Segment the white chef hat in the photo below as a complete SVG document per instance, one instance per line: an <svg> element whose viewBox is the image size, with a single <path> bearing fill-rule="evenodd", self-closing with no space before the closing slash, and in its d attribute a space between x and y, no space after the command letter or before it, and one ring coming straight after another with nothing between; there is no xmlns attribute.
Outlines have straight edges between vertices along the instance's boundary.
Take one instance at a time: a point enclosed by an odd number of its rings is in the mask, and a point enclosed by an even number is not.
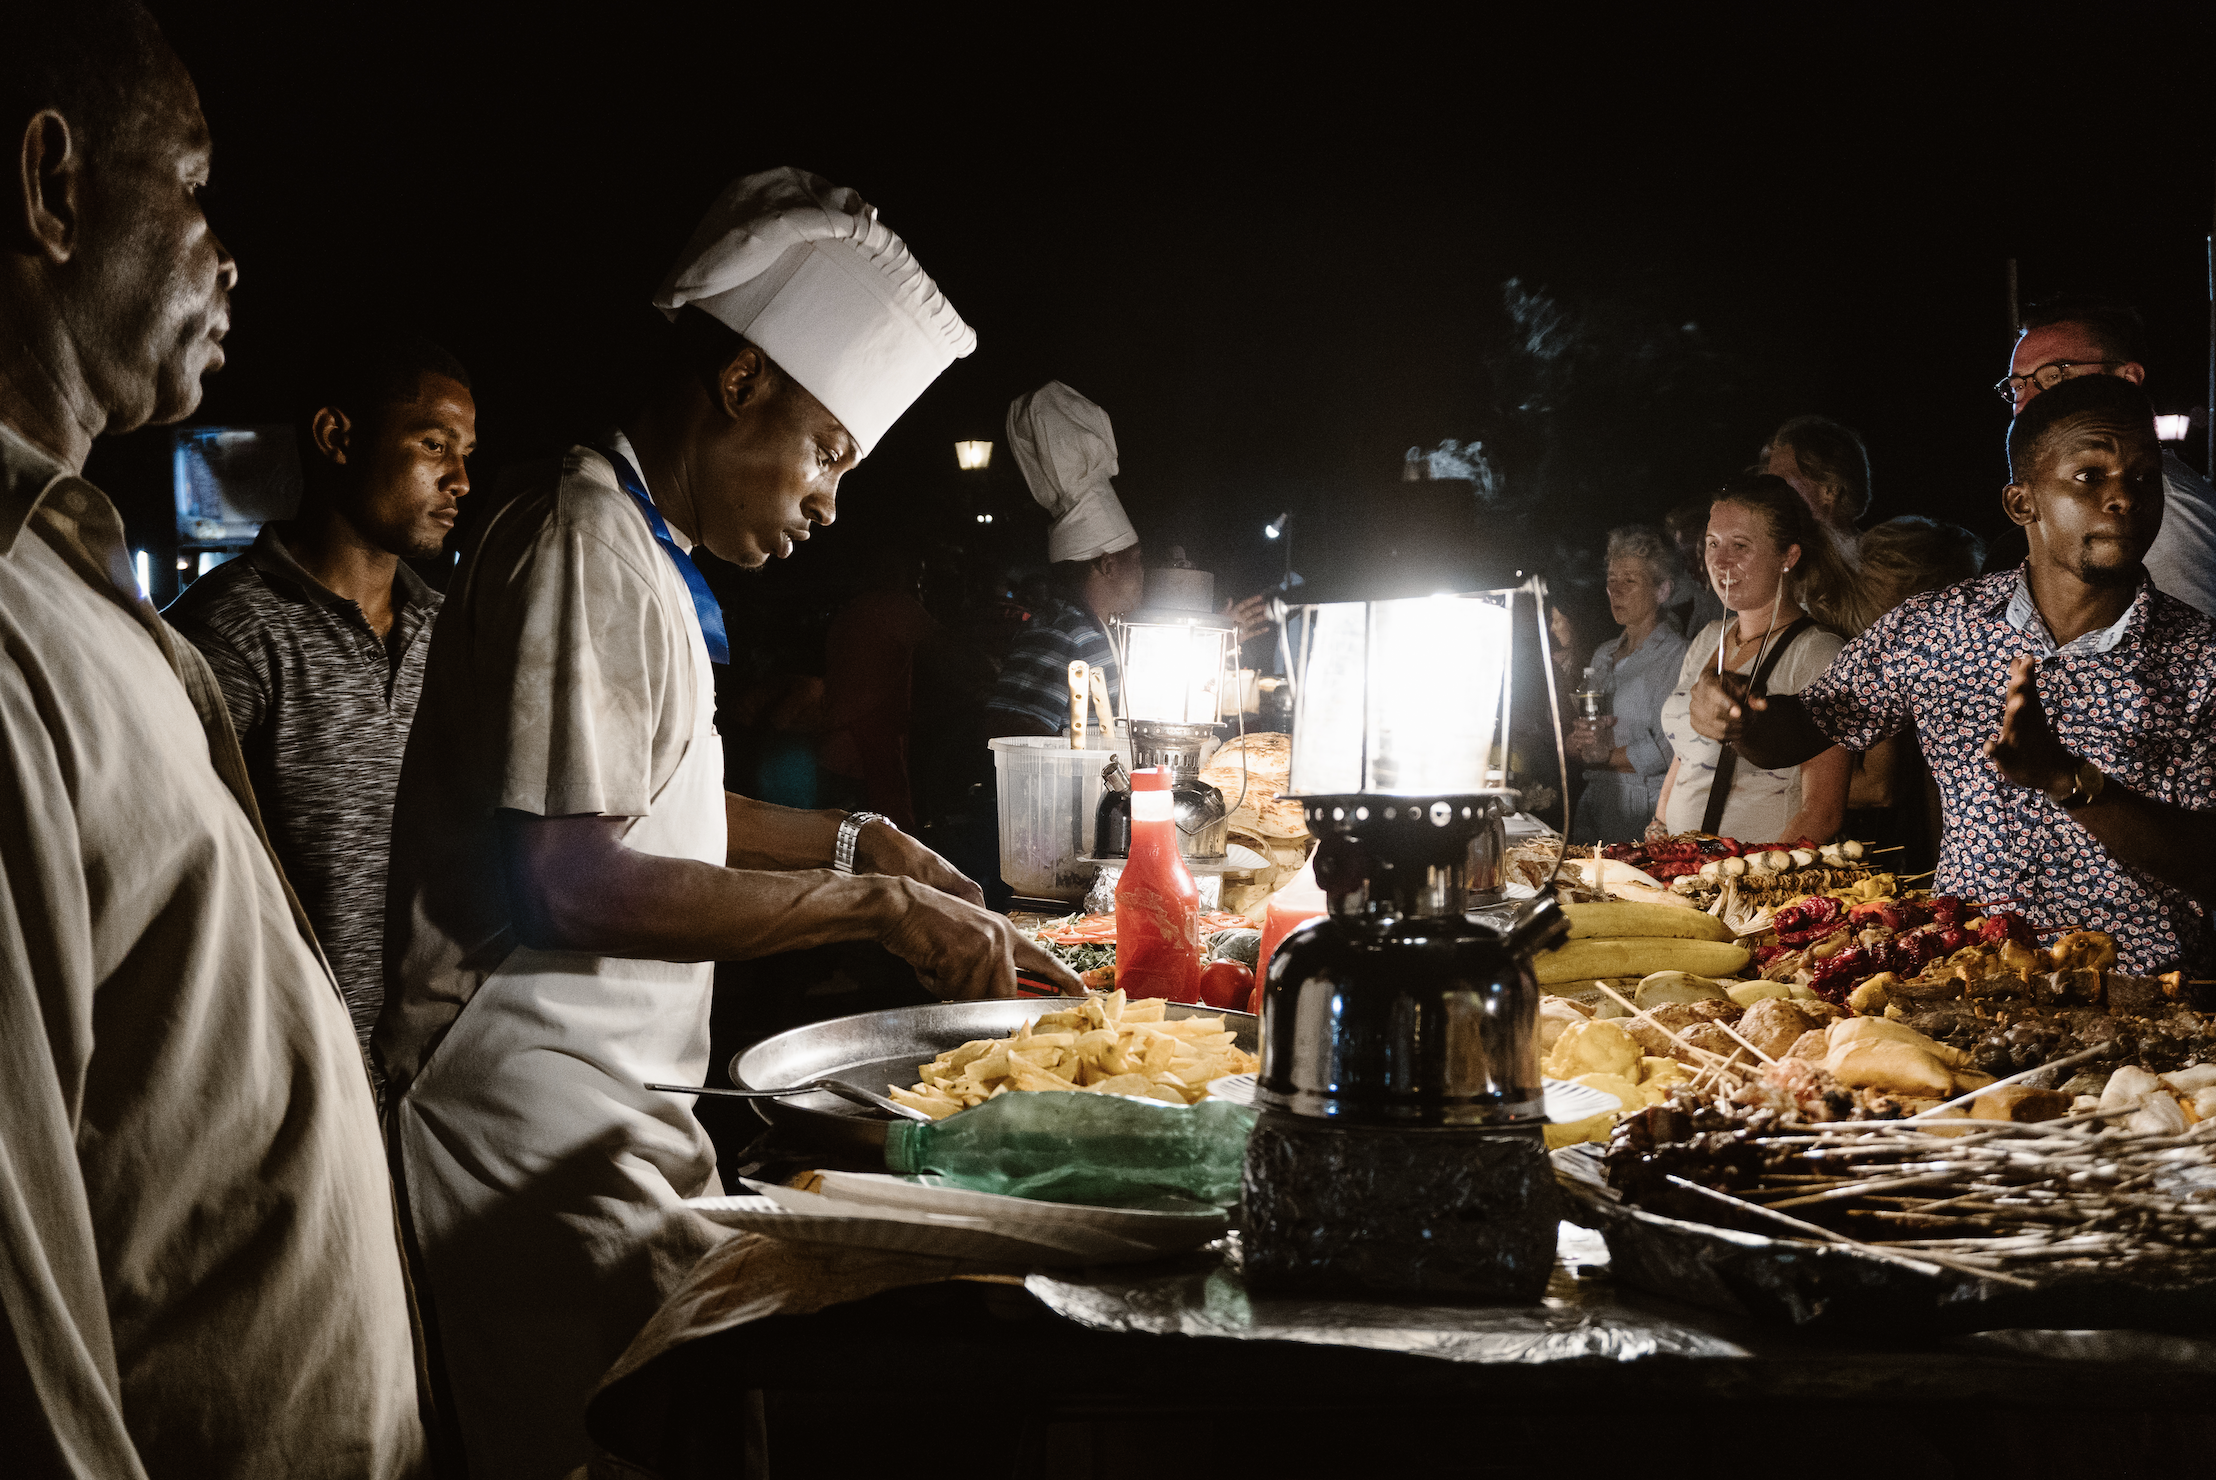
<svg viewBox="0 0 2216 1480"><path fill-rule="evenodd" d="M783 167L737 179L711 206L653 300L671 318L689 302L754 343L837 416L864 454L948 365L973 351L977 338L898 238L857 193L798 169Z"/></svg>
<svg viewBox="0 0 2216 1480"><path fill-rule="evenodd" d="M1110 481L1119 468L1111 421L1103 409L1060 382L1051 382L1011 403L1007 420L1008 438L1033 497L1055 519L1047 541L1050 562L1086 561L1136 545L1139 540Z"/></svg>

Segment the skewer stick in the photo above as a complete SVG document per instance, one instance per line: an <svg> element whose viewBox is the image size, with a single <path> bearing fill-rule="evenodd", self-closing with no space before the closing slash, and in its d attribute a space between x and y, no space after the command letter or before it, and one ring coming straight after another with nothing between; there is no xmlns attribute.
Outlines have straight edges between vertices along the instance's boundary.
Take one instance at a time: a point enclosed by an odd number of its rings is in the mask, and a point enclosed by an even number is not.
<svg viewBox="0 0 2216 1480"><path fill-rule="evenodd" d="M1674 1174L1666 1174L1670 1184L1724 1203L1736 1209L1792 1228L1803 1235L1857 1250L1877 1260L1909 1268L1921 1274L1931 1275L1939 1272L1939 1266L1919 1258L1876 1248L1818 1225L1794 1218L1715 1190Z"/></svg>
<svg viewBox="0 0 2216 1480"><path fill-rule="evenodd" d="M1724 654L1735 615L1730 608L1730 587L1732 583L1728 573L1719 577L1722 588L1721 603L1726 611L1727 619L1720 630L1717 654L1717 672L1719 678L1725 673Z"/></svg>
<svg viewBox="0 0 2216 1480"><path fill-rule="evenodd" d="M1692 1044L1683 1037L1679 1031L1670 1028L1608 986L1605 981L1596 980L1594 984L1620 1005L1627 1009L1633 1017L1644 1021L1655 1027L1677 1044L1707 1061L1709 1067L1728 1066L1730 1061L1723 1056Z"/></svg>
<svg viewBox="0 0 2216 1480"><path fill-rule="evenodd" d="M1757 1056L1763 1065L1774 1065L1776 1061L1768 1054L1743 1036L1731 1025L1720 1020L1710 1020L1727 1034Z"/></svg>
<svg viewBox="0 0 2216 1480"><path fill-rule="evenodd" d="M2050 1069L2061 1070L2092 1059L2111 1056L2115 1050L2115 1043L2107 1042L2073 1055L2028 1069L1968 1092L1931 1109L1906 1118L1907 1122L1925 1121L1973 1102L1981 1096L2022 1081Z"/></svg>

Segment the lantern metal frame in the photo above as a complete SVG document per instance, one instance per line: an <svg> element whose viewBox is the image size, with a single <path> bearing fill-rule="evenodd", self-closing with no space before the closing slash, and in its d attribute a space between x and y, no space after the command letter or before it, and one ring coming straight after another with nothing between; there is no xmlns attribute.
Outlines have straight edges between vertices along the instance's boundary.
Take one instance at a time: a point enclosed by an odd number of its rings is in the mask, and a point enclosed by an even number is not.
<svg viewBox="0 0 2216 1480"><path fill-rule="evenodd" d="M1289 652L1295 696L1293 770L1289 795L1305 797L1514 796L1508 782L1514 690L1516 597L1529 594L1543 624L1546 595L1544 581L1535 576L1516 587L1371 601L1287 605L1282 616L1299 624L1298 648ZM1380 733L1380 716L1425 719L1413 666L1437 664L1443 655L1434 648L1395 654L1396 662L1380 664L1378 642L1409 641L1408 634L1386 630L1407 625L1401 618L1448 610L1445 603L1474 602L1498 609L1497 654L1475 659L1489 671L1472 675L1482 688L1467 705L1448 706L1465 721L1482 719L1487 732L1474 766L1464 766L1463 784L1441 785L1437 776L1420 774L1405 782L1396 774L1391 731ZM1358 705L1317 676L1318 633L1327 626L1327 613L1361 608L1361 693ZM1337 764L1317 757L1318 746L1336 746ZM1337 775L1319 785L1318 766L1330 766ZM1392 621L1380 622L1380 610L1393 607ZM1433 716L1436 723L1452 723L1451 714ZM1381 684L1394 685L1390 693L1378 692ZM1351 741L1356 751L1351 759L1345 753Z"/></svg>

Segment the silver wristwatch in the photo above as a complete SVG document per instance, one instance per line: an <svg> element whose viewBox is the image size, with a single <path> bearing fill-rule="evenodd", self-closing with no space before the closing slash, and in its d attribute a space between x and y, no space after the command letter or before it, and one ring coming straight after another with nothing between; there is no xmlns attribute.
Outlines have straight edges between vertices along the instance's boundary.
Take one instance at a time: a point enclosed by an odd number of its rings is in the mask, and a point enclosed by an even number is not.
<svg viewBox="0 0 2216 1480"><path fill-rule="evenodd" d="M895 826L884 815L872 812L855 812L844 818L838 828L835 844L833 866L835 872L850 875L854 873L855 856L859 832L866 824L879 821L890 827Z"/></svg>

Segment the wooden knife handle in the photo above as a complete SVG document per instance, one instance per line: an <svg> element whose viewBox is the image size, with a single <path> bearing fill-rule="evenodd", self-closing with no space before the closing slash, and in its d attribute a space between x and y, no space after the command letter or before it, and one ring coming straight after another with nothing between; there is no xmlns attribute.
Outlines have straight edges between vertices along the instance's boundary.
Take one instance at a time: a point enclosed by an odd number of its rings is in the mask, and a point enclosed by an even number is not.
<svg viewBox="0 0 2216 1480"><path fill-rule="evenodd" d="M1087 747L1087 702L1089 695L1089 665L1083 660L1071 660L1068 669L1068 678L1071 706L1070 736L1072 749L1081 750Z"/></svg>
<svg viewBox="0 0 2216 1480"><path fill-rule="evenodd" d="M1090 689L1096 717L1103 733L1103 744L1112 746L1115 738L1115 718L1110 704L1105 669L1094 667L1090 676Z"/></svg>

